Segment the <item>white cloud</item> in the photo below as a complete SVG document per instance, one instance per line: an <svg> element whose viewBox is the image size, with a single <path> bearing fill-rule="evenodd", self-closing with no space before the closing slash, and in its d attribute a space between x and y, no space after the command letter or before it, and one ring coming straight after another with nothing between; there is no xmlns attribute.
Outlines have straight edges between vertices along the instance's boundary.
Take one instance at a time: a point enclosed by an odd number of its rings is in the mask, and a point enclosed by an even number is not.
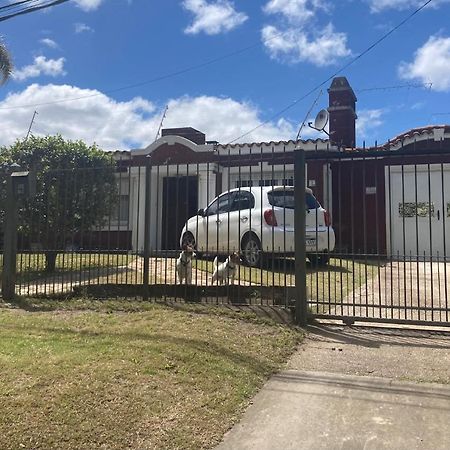
<svg viewBox="0 0 450 450"><path fill-rule="evenodd" d="M358 110L358 118L356 122L356 133L358 140L371 138L375 137L373 133L383 124L382 116L386 111L382 109L367 109L363 110Z"/></svg>
<svg viewBox="0 0 450 450"><path fill-rule="evenodd" d="M44 56L38 56L34 58L34 63L17 70L13 73L13 78L19 81L23 81L29 78L37 77L42 75L46 75L54 77L61 75L65 75L64 66L65 58L62 57L57 59L48 59Z"/></svg>
<svg viewBox="0 0 450 450"><path fill-rule="evenodd" d="M314 17L319 9L327 10L329 6L326 1L314 0L270 0L263 8L264 12L268 14L282 14L289 22L300 23L304 23Z"/></svg>
<svg viewBox="0 0 450 450"><path fill-rule="evenodd" d="M304 62L309 62L318 66L324 66L334 64L341 58L351 55L351 51L347 47L347 34L334 31L333 25L330 23L320 31L315 33L310 34L300 28L290 28L284 33L272 25L266 26L262 29L262 39L272 58L293 63Z"/></svg>
<svg viewBox="0 0 450 450"><path fill-rule="evenodd" d="M148 146L153 140L161 120L161 111L148 100L138 97L126 102L119 102L95 90L83 89L74 86L49 84L45 85L32 84L22 91L10 94L0 104L0 121L4 130L0 136L0 144L5 145L11 144L16 138L22 138L29 124L30 116L35 107L12 109L2 109L25 105L32 105L72 98L85 97L78 100L38 106L39 113L33 126L34 135L60 134L69 139L81 139L90 144L95 142L106 150L126 149ZM205 132L208 139L226 143L254 128L262 121L259 110L252 104L231 99L206 96L185 97L169 100L169 109L163 127L178 127L191 126ZM245 142L254 141L265 141L294 138L298 128L282 118L276 122L266 124L241 140Z"/></svg>
<svg viewBox="0 0 450 450"><path fill-rule="evenodd" d="M59 48L59 45L53 40L49 38L44 38L39 41L39 42L44 45L45 45L50 48L55 49Z"/></svg>
<svg viewBox="0 0 450 450"><path fill-rule="evenodd" d="M75 33L92 32L94 31L91 27L83 23L74 23Z"/></svg>
<svg viewBox="0 0 450 450"><path fill-rule="evenodd" d="M450 91L450 37L445 37L431 36L426 43L415 52L414 59L411 63L402 62L399 67L398 72L401 78L409 80L419 80L424 83L432 83L431 89L437 91Z"/></svg>
<svg viewBox="0 0 450 450"><path fill-rule="evenodd" d="M332 6L327 0L269 0L262 9L266 14L279 16L276 25L266 25L261 29L262 41L272 58L290 63L308 62L318 66L324 66L336 63L339 59L350 55L351 51L347 47L347 34L335 31L332 23L319 26L318 12L329 12Z"/></svg>
<svg viewBox="0 0 450 450"><path fill-rule="evenodd" d="M75 1L80 8L85 11L92 11L97 9L103 1L104 0L75 0Z"/></svg>
<svg viewBox="0 0 450 450"><path fill-rule="evenodd" d="M191 126L207 134L207 138L216 140L222 143L227 143L259 125L262 121L259 110L254 105L244 102L239 102L230 98L222 98L206 96L198 97L184 97L170 101L166 120L163 126L172 127ZM292 139L296 132L293 126L282 117L275 123L268 123L240 140L244 142L253 142L288 139Z"/></svg>
<svg viewBox="0 0 450 450"><path fill-rule="evenodd" d="M194 14L194 18L192 24L185 29L185 33L190 34L197 34L201 32L211 35L227 32L242 24L248 19L247 15L241 12L237 12L234 7L233 3L228 0L218 0L210 2L203 0L183 0L183 7Z"/></svg>
<svg viewBox="0 0 450 450"><path fill-rule="evenodd" d="M390 9L404 10L407 9L417 8L426 2L423 0L369 0L370 10L374 13L378 13ZM449 2L449 0L435 0L426 7L433 7L435 8L439 6L443 3Z"/></svg>

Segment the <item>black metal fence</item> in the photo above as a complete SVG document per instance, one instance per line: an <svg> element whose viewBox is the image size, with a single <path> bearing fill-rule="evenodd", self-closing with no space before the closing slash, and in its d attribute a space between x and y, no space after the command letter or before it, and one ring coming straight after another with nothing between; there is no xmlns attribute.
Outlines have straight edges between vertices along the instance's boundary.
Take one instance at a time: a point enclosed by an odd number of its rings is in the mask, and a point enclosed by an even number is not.
<svg viewBox="0 0 450 450"><path fill-rule="evenodd" d="M74 294L134 296L189 301L264 305L291 308L306 294L308 314L321 318L390 322L449 324L450 269L448 251L450 232L450 152L445 149L388 150L377 148L354 151L340 151L318 141L315 148L306 151L305 190L293 182L301 173L295 165L295 145L241 145L215 148L214 152L188 158L184 154L154 155L150 158L118 159L110 169L113 181L105 169L87 168L68 171L56 170L38 175L35 196L17 199L17 248L15 294L25 296ZM306 255L294 258L301 242ZM2 214L2 235L6 236L6 215ZM304 220L305 233L299 233L299 223Z"/></svg>

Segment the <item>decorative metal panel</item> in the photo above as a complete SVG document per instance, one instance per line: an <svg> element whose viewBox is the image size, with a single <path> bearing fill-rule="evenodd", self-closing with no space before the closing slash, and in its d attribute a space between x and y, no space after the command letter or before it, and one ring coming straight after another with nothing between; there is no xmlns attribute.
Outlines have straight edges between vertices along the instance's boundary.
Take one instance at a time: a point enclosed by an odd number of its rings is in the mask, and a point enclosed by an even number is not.
<svg viewBox="0 0 450 450"><path fill-rule="evenodd" d="M400 217L416 217L414 216L421 217L430 217L428 216L434 217L435 214L434 203L422 202L417 203L413 202L408 203L399 203L399 213ZM448 207L448 215L450 211Z"/></svg>

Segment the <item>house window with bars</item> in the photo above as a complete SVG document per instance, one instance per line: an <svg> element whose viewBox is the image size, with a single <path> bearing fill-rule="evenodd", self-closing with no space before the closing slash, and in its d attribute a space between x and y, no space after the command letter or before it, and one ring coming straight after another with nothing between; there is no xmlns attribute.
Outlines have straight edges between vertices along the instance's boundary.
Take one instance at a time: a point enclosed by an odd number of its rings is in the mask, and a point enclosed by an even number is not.
<svg viewBox="0 0 450 450"><path fill-rule="evenodd" d="M125 195L121 194L116 205L111 217L113 221L124 223L122 222L128 222L129 218L129 195L127 194Z"/></svg>

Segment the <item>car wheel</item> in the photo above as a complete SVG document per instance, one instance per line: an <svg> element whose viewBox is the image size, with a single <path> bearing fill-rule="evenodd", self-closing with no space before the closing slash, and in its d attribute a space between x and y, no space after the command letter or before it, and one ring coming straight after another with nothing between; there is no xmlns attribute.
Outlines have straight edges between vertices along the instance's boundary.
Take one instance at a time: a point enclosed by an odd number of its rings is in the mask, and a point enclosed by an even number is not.
<svg viewBox="0 0 450 450"><path fill-rule="evenodd" d="M244 261L248 266L253 267L260 267L262 259L262 254L261 245L259 239L254 235L248 235L244 240L241 247L242 249L242 256Z"/></svg>
<svg viewBox="0 0 450 450"><path fill-rule="evenodd" d="M311 263L314 267L322 267L327 265L331 257L327 254L308 254L308 258Z"/></svg>

